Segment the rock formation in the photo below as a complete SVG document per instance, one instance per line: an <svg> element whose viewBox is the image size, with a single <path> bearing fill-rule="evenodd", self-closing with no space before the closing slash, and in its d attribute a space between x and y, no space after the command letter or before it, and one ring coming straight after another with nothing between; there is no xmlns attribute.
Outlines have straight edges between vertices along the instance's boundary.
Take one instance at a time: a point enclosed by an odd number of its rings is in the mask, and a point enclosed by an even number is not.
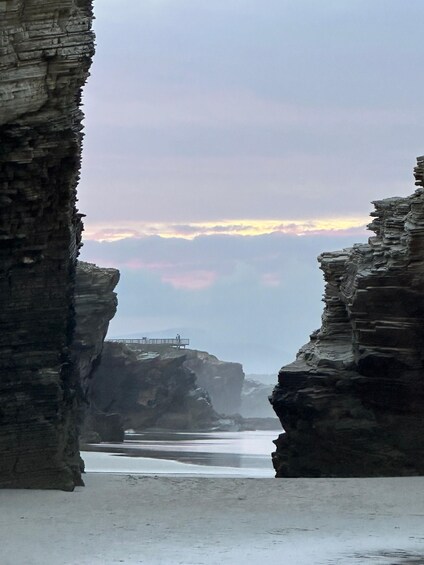
<svg viewBox="0 0 424 565"><path fill-rule="evenodd" d="M75 207L75 196L80 164L82 117L80 109L81 89L87 78L93 52L92 15L91 0L2 0L0 4L1 57L0 62L0 413L0 486L71 489L81 482L76 423L75 419L80 400L78 372L72 362L70 350L74 324L74 284L76 259L80 238L80 219Z"/></svg>
<svg viewBox="0 0 424 565"><path fill-rule="evenodd" d="M319 259L326 280L325 305L321 329L313 334L309 343L301 349L295 362L280 371L279 382L272 395L271 402L286 432L279 437L273 460L278 477L321 476L362 476L415 475L424 473L424 252L424 157L420 157L415 171L416 183L419 187L412 196L374 202L373 220L369 227L375 234L367 244L358 244L338 252L322 254Z"/></svg>
<svg viewBox="0 0 424 565"><path fill-rule="evenodd" d="M144 347L130 346L123 343L105 342L100 364L93 375L90 397L91 403L88 425L92 431L97 432L103 441L121 441L125 429L143 430L152 426L167 429L186 430L207 429L218 419L206 392L198 387L195 374L184 366L185 355L170 355L144 351Z"/></svg>
<svg viewBox="0 0 424 565"><path fill-rule="evenodd" d="M76 323L72 348L72 359L74 366L78 370L84 403L81 406L81 412L77 422L84 432L91 427L89 421L84 427L83 422L90 417L89 403L92 373L99 364L104 341L108 328L109 322L116 313L117 305L117 296L114 290L119 280L119 271L111 268L101 268L89 263L78 261L75 292L75 303Z"/></svg>
<svg viewBox="0 0 424 565"><path fill-rule="evenodd" d="M166 353L170 356L185 356L184 366L195 373L198 386L207 391L211 399L214 408L220 415L232 415L239 413L241 406L241 398L245 376L243 370L241 363L224 361L219 359L215 356L206 352L192 349L171 349Z"/></svg>
<svg viewBox="0 0 424 565"><path fill-rule="evenodd" d="M110 320L114 317L117 307L117 296L114 290L119 281L120 274L117 269L99 267L94 264L78 261L75 292L75 303L76 323L72 348L73 360L79 371L81 385L85 398L89 394L91 374L99 362L104 340L107 332Z"/></svg>
<svg viewBox="0 0 424 565"><path fill-rule="evenodd" d="M233 415L239 412L241 405L241 397L245 375L241 363L222 361L215 356L203 351L191 349L181 349L159 345L160 346L138 344L130 346L141 352L156 352L163 358L182 358L184 367L195 374L196 378L197 386L205 390L208 394L212 402L213 407L219 414L226 415Z"/></svg>
<svg viewBox="0 0 424 565"><path fill-rule="evenodd" d="M205 352L194 350L185 350L186 357L185 366L194 372L196 376L198 385L207 391L210 396L215 410L221 414L231 415L239 412L241 404L241 396L244 380L243 366L239 363L222 361L213 355Z"/></svg>

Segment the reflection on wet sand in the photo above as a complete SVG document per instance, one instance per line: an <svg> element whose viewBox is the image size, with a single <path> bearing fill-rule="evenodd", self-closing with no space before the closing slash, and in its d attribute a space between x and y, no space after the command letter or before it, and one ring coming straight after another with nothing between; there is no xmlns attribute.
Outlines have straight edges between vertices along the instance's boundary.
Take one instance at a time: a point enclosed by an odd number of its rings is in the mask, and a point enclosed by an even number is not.
<svg viewBox="0 0 424 565"><path fill-rule="evenodd" d="M220 467L240 469L268 469L272 468L270 456L274 446L272 442L282 430L275 431L235 432L188 433L182 432L154 431L139 433L127 433L125 443L106 443L90 445L85 451L104 452L123 457L159 459L210 467Z"/></svg>

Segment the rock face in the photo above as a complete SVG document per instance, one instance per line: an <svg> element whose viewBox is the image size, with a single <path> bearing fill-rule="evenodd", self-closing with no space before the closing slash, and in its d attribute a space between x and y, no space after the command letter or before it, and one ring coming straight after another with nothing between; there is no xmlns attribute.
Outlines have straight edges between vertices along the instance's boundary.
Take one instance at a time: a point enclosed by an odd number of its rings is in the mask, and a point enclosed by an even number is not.
<svg viewBox="0 0 424 565"><path fill-rule="evenodd" d="M185 355L176 356L144 351L143 347L139 348L121 343L105 342L100 364L96 370L93 377L90 396L91 403L89 424L92 430L98 433L103 441L118 441L122 439L124 429L142 430L151 427L158 427L166 429L192 430L209 428L217 417L206 392L198 387L195 375L184 366Z"/></svg>
<svg viewBox="0 0 424 565"><path fill-rule="evenodd" d="M76 259L80 238L80 219L75 207L75 194L80 165L82 115L80 109L81 88L87 78L93 52L92 15L91 0L2 0L0 4L1 55L0 60L0 407L0 487L71 488L81 483L77 433L75 418L80 400L78 374L72 362L70 351L74 324L74 284Z"/></svg>
<svg viewBox="0 0 424 565"><path fill-rule="evenodd" d="M245 377L241 363L222 361L215 356L203 351L191 349L180 349L169 347L147 345L147 347L141 344L137 346L139 351L155 351L163 357L174 358L183 357L184 367L195 374L196 378L197 386L207 391L214 408L219 414L226 415L232 415L236 414L240 411L242 390Z"/></svg>
<svg viewBox="0 0 424 565"><path fill-rule="evenodd" d="M241 395L245 376L243 370L241 363L223 361L208 353L195 350L186 350L186 357L185 366L194 372L196 376L198 385L207 391L210 396L213 405L216 411L221 414L234 414L240 412L241 402Z"/></svg>
<svg viewBox="0 0 424 565"><path fill-rule="evenodd" d="M375 234L368 243L338 252L324 253L319 259L326 280L325 305L321 328L300 351L295 362L280 371L278 384L273 393L271 402L286 432L276 441L277 451L272 457L278 477L321 476L370 476L423 474L424 466L424 235L424 158L420 157L415 171L416 183L420 188L408 198L392 198L375 202L374 219L369 227Z"/></svg>
<svg viewBox="0 0 424 565"><path fill-rule="evenodd" d="M85 399L89 395L90 381L94 369L100 361L100 357L110 320L114 317L117 309L117 296L114 290L119 281L120 275L118 269L108 268L102 268L86 262L78 261L75 294L75 302L76 324L72 349L74 365L79 369L80 380Z"/></svg>
<svg viewBox="0 0 424 565"><path fill-rule="evenodd" d="M79 374L83 400L79 417L77 419L78 427L83 430L83 436L86 429L90 427L90 422L84 425L84 421L90 417L89 412L91 381L93 372L100 362L104 339L106 335L110 321L116 313L117 305L117 296L114 290L119 280L119 270L108 268L101 268L89 263L78 261L75 292L75 303L76 323L72 348L72 361Z"/></svg>

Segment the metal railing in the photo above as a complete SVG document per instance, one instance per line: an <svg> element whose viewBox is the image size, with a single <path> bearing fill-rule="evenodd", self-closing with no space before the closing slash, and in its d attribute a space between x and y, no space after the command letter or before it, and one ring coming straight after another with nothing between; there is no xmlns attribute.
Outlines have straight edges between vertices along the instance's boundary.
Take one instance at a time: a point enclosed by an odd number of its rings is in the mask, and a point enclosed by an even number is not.
<svg viewBox="0 0 424 565"><path fill-rule="evenodd" d="M152 345L167 345L184 348L190 344L190 340L186 338L167 338L161 339L144 337L139 339L108 339L105 341L122 343L129 344Z"/></svg>

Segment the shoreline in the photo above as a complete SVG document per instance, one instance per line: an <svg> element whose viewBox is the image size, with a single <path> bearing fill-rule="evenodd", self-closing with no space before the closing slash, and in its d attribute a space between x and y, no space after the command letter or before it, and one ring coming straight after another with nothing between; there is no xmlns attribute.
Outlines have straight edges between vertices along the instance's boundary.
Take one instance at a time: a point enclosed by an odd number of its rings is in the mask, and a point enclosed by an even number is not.
<svg viewBox="0 0 424 565"><path fill-rule="evenodd" d="M0 491L0 533L2 541L2 565L101 565L110 565L115 563L155 565L255 565L266 559L268 565L362 565L424 564L424 477L338 479L208 478L204 477L146 476L133 474L85 473L86 487L79 487L74 492L9 490Z"/></svg>

